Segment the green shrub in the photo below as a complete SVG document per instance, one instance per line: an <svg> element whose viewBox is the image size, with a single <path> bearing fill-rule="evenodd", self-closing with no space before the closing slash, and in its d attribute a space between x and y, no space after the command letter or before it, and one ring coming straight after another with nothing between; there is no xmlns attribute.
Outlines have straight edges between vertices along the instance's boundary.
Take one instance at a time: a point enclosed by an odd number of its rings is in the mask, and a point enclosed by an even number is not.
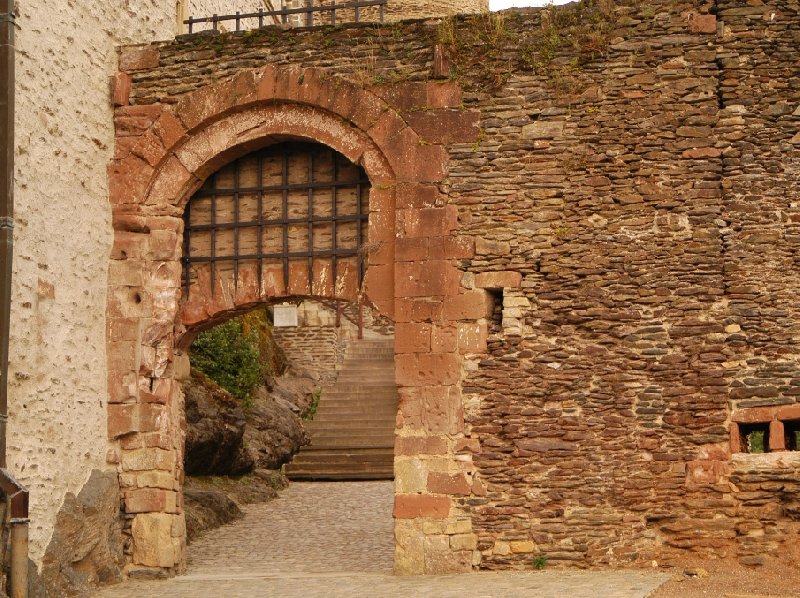
<svg viewBox="0 0 800 598"><path fill-rule="evenodd" d="M245 406L251 405L251 394L255 387L264 382L265 367L260 350L259 333L251 328L245 333L241 320L232 319L206 331L200 333L191 346L190 357L192 366L205 374L227 390Z"/></svg>

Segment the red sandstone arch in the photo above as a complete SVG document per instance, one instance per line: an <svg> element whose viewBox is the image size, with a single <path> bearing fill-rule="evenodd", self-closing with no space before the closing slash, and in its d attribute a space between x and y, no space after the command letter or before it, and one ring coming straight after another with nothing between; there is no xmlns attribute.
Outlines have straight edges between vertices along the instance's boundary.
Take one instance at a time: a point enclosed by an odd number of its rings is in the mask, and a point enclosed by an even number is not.
<svg viewBox="0 0 800 598"><path fill-rule="evenodd" d="M450 495L458 495L467 482L442 485L441 480L471 479L470 461L454 458L464 425L460 398L461 354L478 351L486 338L476 320L485 316L485 293L463 288L455 259L471 256L471 244L454 236L454 212L442 204L436 184L447 176L447 153L443 145L428 144L374 93L320 70L268 66L184 95L176 105L130 106L120 113L150 122L130 136L121 118L118 122L117 154L109 172L115 241L109 273L108 326L109 368L109 461L119 464L125 512L133 516L131 568L176 570L182 561L185 544L181 501L183 436L181 395L175 379L174 350L185 327L277 298L251 281L181 303L182 212L187 201L207 176L224 164L256 148L285 139L301 139L324 143L363 167L372 183L369 202L369 241L384 244L369 255L363 293L382 312L397 321L396 360L402 407L398 416L398 456L433 468L427 482L408 479L398 469L396 506L399 570L406 572L437 572L470 569L474 553L460 541L451 549L446 534L464 534L469 522ZM442 541L425 543L424 521L440 521ZM353 300L351 290L337 298Z"/></svg>

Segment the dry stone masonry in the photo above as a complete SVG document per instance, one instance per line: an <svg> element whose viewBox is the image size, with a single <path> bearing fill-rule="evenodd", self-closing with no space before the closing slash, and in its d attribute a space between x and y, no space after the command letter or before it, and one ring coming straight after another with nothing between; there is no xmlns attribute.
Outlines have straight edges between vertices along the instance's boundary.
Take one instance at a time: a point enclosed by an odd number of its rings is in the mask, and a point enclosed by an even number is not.
<svg viewBox="0 0 800 598"><path fill-rule="evenodd" d="M252 274L212 295L211 280L181 300L182 205L210 174L271 137L311 140L328 145L365 170L370 179L368 268L363 289L347 285L321 298L365 302L395 322L396 379L400 394L395 450L396 572L407 573L530 568L538 556L555 565L591 566L673 562L688 552L758 564L771 557L795 558L800 522L800 453L795 450L800 388L796 267L798 252L800 133L800 11L795 1L690 3L677 0L651 4L598 2L563 8L369 26L182 37L173 42L122 49L116 87L117 154L109 174L116 239L109 276L110 459L137 476L123 491L125 512L132 516L131 570L170 572L181 565L183 553L180 395L173 381L173 353L185 332L256 304L292 297L291 288L257 288Z"/></svg>

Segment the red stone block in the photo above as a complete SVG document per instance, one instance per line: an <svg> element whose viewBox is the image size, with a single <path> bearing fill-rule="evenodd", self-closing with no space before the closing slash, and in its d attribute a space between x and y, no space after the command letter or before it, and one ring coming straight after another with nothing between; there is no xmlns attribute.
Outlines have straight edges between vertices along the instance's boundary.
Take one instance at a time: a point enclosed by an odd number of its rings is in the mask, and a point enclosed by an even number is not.
<svg viewBox="0 0 800 598"><path fill-rule="evenodd" d="M428 184L403 182L396 185L396 204L398 209L417 208L429 208L436 207L440 197L439 191L437 186Z"/></svg>
<svg viewBox="0 0 800 598"><path fill-rule="evenodd" d="M471 110L467 111L455 109L437 109L439 110L416 111L407 114L406 119L408 123L426 142L436 144L465 143L474 143L480 135L480 121L481 115L479 111Z"/></svg>
<svg viewBox="0 0 800 598"><path fill-rule="evenodd" d="M112 205L129 204L137 204L142 202L153 174L153 167L137 156L131 155L123 160L112 162L109 167L109 198Z"/></svg>
<svg viewBox="0 0 800 598"><path fill-rule="evenodd" d="M458 387L438 387L430 386L419 390L418 397L421 403L422 429L431 434L458 434L464 432L464 420L462 399Z"/></svg>
<svg viewBox="0 0 800 598"><path fill-rule="evenodd" d="M769 451L779 451L786 450L786 444L784 422L777 420L770 421L769 436Z"/></svg>
<svg viewBox="0 0 800 598"><path fill-rule="evenodd" d="M398 322L395 326L395 350L396 354L411 353L428 353L431 349L431 324L417 323Z"/></svg>
<svg viewBox="0 0 800 598"><path fill-rule="evenodd" d="M408 81L401 83L376 87L373 92L388 104L397 110L404 111L414 108L418 108L425 107L428 102L428 89L426 83L415 81Z"/></svg>
<svg viewBox="0 0 800 598"><path fill-rule="evenodd" d="M463 93L458 83L454 81L430 81L427 83L426 96L426 103L429 108L456 108L461 106L463 102Z"/></svg>
<svg viewBox="0 0 800 598"><path fill-rule="evenodd" d="M112 342L121 341L127 341L140 342L140 331L141 327L139 318L109 318L108 323L108 340Z"/></svg>
<svg viewBox="0 0 800 598"><path fill-rule="evenodd" d="M800 419L800 404L796 404L792 405L788 405L784 406L778 408L777 412L777 416L780 420L787 421L792 420L796 420Z"/></svg>
<svg viewBox="0 0 800 598"><path fill-rule="evenodd" d="M442 320L442 304L441 300L435 299L397 299L397 313L395 314L397 322L437 322Z"/></svg>
<svg viewBox="0 0 800 598"><path fill-rule="evenodd" d="M484 321L475 323L463 324L458 324L458 331L457 346L460 354L477 353L484 353L487 349L488 332L487 323Z"/></svg>
<svg viewBox="0 0 800 598"><path fill-rule="evenodd" d="M730 449L731 453L738 453L742 452L742 441L740 432L739 425L735 423L730 423Z"/></svg>
<svg viewBox="0 0 800 598"><path fill-rule="evenodd" d="M129 72L146 69L155 68L159 66L160 58L160 52L158 48L151 46L143 47L130 47L124 48L120 51L119 62L119 69L126 72Z"/></svg>
<svg viewBox="0 0 800 598"><path fill-rule="evenodd" d="M186 197L192 186L196 181L194 174L189 172L176 156L172 155L163 164L154 177L152 186L147 195L146 202L151 205L166 206L182 206Z"/></svg>
<svg viewBox="0 0 800 598"><path fill-rule="evenodd" d="M174 232L167 230L152 230L149 239L149 248L148 257L152 260L163 261L176 260L180 258L182 254L182 245L183 239Z"/></svg>
<svg viewBox="0 0 800 598"><path fill-rule="evenodd" d="M108 420L107 425L109 438L114 439L124 435L139 431L138 405L134 404L110 404L107 406L108 412Z"/></svg>
<svg viewBox="0 0 800 598"><path fill-rule="evenodd" d="M441 257L444 259L468 259L474 257L475 253L475 242L473 238L469 237L449 237L444 240L444 253Z"/></svg>
<svg viewBox="0 0 800 598"><path fill-rule="evenodd" d="M461 371L461 361L455 354L401 354L396 356L396 377L398 385L407 386L450 385L459 382Z"/></svg>
<svg viewBox="0 0 800 598"><path fill-rule="evenodd" d="M130 96L132 84L132 79L130 75L124 72L120 72L115 75L113 79L112 99L112 103L115 107L126 106L130 104Z"/></svg>
<svg viewBox="0 0 800 598"><path fill-rule="evenodd" d="M398 179L411 182L427 183L443 181L448 175L449 155L442 145L420 145L420 140L415 133L412 138L407 133L402 140L395 143L395 148L391 153L387 153L387 157L394 169Z"/></svg>
<svg viewBox="0 0 800 598"><path fill-rule="evenodd" d="M441 326L437 325L432 328L431 343L431 351L438 353L450 353L455 351L457 346L457 335L455 327L449 326Z"/></svg>
<svg viewBox="0 0 800 598"><path fill-rule="evenodd" d="M417 494L399 494L395 496L394 517L398 519L414 519L419 518L444 519L448 517L451 505L451 499L446 496L437 496Z"/></svg>
<svg viewBox="0 0 800 598"><path fill-rule="evenodd" d="M378 264L368 266L365 276L364 289L371 300L394 298L394 268L393 264Z"/></svg>
<svg viewBox="0 0 800 598"><path fill-rule="evenodd" d="M773 407L759 407L757 408L751 408L733 413L731 419L733 422L748 423L763 423L771 421L777 417L777 408Z"/></svg>
<svg viewBox="0 0 800 598"><path fill-rule="evenodd" d="M429 472L427 480L427 490L436 494L454 495L458 496L469 495L471 492L471 485L463 474L451 474L443 472Z"/></svg>
<svg viewBox="0 0 800 598"><path fill-rule="evenodd" d="M475 278L475 286L479 288L499 289L504 288L520 288L522 280L522 273L511 271L499 271L497 272L488 272L477 274Z"/></svg>
<svg viewBox="0 0 800 598"><path fill-rule="evenodd" d="M447 454L447 442L445 438L440 436L401 436L396 438L395 445L395 455L443 455Z"/></svg>
<svg viewBox="0 0 800 598"><path fill-rule="evenodd" d="M462 294L445 298L443 304L443 317L448 320L468 320L484 318L488 316L491 312L492 307L488 294L483 290L471 290Z"/></svg>
<svg viewBox="0 0 800 598"><path fill-rule="evenodd" d="M447 233L447 219L448 215L445 208L423 208L419 209L408 209L398 210L399 235L408 238L441 237Z"/></svg>
<svg viewBox="0 0 800 598"><path fill-rule="evenodd" d="M162 489L148 488L125 491L124 495L126 513L169 512L175 512L177 504L176 496L174 492Z"/></svg>
<svg viewBox="0 0 800 598"><path fill-rule="evenodd" d="M688 16L689 27L691 32L696 33L706 33L713 34L717 32L717 27L716 16L712 14L702 14L692 11Z"/></svg>
<svg viewBox="0 0 800 598"><path fill-rule="evenodd" d="M186 129L173 113L164 111L153 126L153 130L160 138L164 147L171 150L179 141L183 140L186 133Z"/></svg>
<svg viewBox="0 0 800 598"><path fill-rule="evenodd" d="M429 257L429 249L430 239L426 238L398 238L396 244L396 251L395 255L396 261L406 262L409 261L423 261Z"/></svg>
<svg viewBox="0 0 800 598"><path fill-rule="evenodd" d="M443 260L436 261L431 260L426 262L403 262L396 264L395 285L396 292L399 297L439 296L456 295L460 284L460 273L449 261Z"/></svg>
<svg viewBox="0 0 800 598"><path fill-rule="evenodd" d="M140 404L140 431L145 432L154 432L162 430L166 428L168 414L164 405L153 402Z"/></svg>
<svg viewBox="0 0 800 598"><path fill-rule="evenodd" d="M418 431L422 431L422 401L419 394L419 389L415 388L398 388L399 397L398 412L396 423L397 428L401 429Z"/></svg>

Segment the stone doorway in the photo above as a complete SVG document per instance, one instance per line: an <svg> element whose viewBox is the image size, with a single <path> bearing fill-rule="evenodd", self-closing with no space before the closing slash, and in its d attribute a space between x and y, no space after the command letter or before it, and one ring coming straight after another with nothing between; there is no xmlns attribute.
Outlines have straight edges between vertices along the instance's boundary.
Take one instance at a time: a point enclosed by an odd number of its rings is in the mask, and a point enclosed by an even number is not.
<svg viewBox="0 0 800 598"><path fill-rule="evenodd" d="M396 570L402 574L470 570L475 558L473 535L463 491L472 484L471 444L464 442L464 420L460 385L464 355L485 348L485 292L463 284L456 260L473 253L469 241L457 237L454 211L444 204L438 188L447 175L447 158L442 146L428 144L375 94L327 72L269 66L188 92L176 102L118 109L118 156L109 172L115 239L109 274L108 317L109 391L109 462L119 466L130 573L169 574L181 569L185 553L185 530L182 512L182 403L175 373L191 335L187 334L263 303L289 299L298 295L337 301L363 301L396 322L396 379L400 396L396 430L395 511ZM250 264L229 262L212 279L209 263L189 274L189 293L182 261L185 205L214 173L246 155L287 142L324 144L363 170L369 180L367 249L360 286L357 256L343 256L335 281L329 256L297 256L289 256L288 284L284 264L267 264L275 256L263 255ZM144 115L136 131L126 130L127 114ZM344 264L356 257L355 267Z"/></svg>

